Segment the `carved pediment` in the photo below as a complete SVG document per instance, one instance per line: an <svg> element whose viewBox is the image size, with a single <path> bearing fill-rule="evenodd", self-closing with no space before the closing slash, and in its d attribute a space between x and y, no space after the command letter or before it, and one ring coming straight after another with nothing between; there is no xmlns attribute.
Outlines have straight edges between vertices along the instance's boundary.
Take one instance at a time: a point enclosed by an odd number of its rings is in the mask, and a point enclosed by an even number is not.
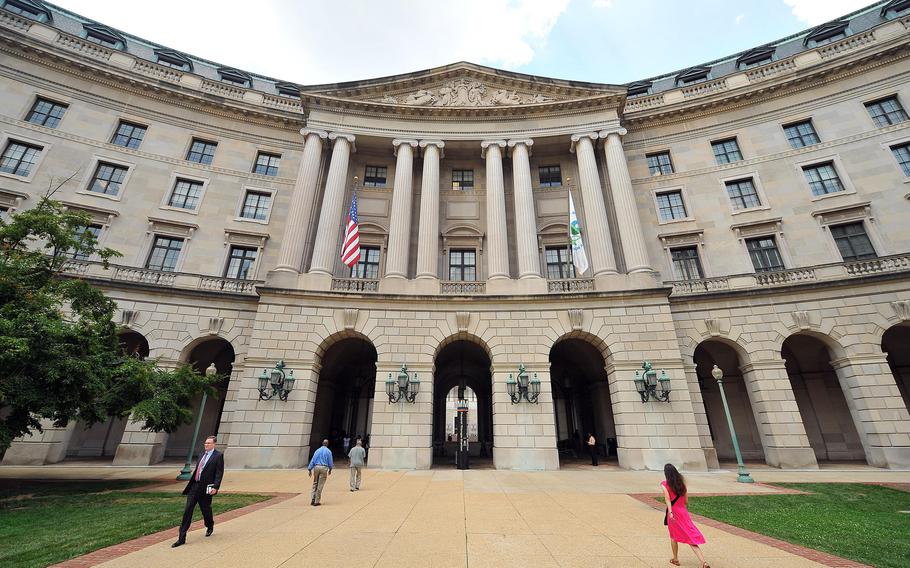
<svg viewBox="0 0 910 568"><path fill-rule="evenodd" d="M498 88L485 82L468 78L460 78L437 85L430 88L424 88L411 92L402 93L397 95L387 94L373 100L377 102L392 104L402 104L412 106L456 107L480 107L507 106L542 103L558 100L554 97L538 93L521 92L515 89Z"/></svg>

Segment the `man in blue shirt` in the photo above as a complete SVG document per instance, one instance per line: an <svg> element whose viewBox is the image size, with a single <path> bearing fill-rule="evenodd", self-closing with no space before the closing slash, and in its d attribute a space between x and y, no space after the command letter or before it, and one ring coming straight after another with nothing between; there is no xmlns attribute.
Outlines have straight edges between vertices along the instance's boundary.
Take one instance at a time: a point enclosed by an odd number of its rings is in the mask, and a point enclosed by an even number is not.
<svg viewBox="0 0 910 568"><path fill-rule="evenodd" d="M311 506L320 506L321 494L328 475L330 475L334 466L332 453L329 447L329 439L324 439L321 446L313 455L308 467L308 475L313 478L313 484L311 502Z"/></svg>

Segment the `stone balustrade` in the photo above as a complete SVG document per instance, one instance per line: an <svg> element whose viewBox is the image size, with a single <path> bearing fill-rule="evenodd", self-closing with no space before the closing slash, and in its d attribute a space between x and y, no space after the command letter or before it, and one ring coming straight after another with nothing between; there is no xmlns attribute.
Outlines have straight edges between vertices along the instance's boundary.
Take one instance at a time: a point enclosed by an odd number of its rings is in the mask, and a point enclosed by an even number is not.
<svg viewBox="0 0 910 568"><path fill-rule="evenodd" d="M593 279L580 278L582 279L570 279L548 280L548 291L552 293L589 292L593 292L595 289Z"/></svg>
<svg viewBox="0 0 910 568"><path fill-rule="evenodd" d="M852 276L859 276L879 273L910 270L910 254L894 255L845 263L845 268L848 274Z"/></svg>
<svg viewBox="0 0 910 568"><path fill-rule="evenodd" d="M444 295L481 295L485 294L486 288L486 282L460 281L441 281L440 293Z"/></svg>
<svg viewBox="0 0 910 568"><path fill-rule="evenodd" d="M768 286L785 285L799 282L816 280L816 275L813 268L799 268L795 269L767 272L763 272L755 274L756 285L761 286Z"/></svg>
<svg viewBox="0 0 910 568"><path fill-rule="evenodd" d="M341 278L332 278L331 288L333 291L356 292L378 292L379 288L379 279Z"/></svg>
<svg viewBox="0 0 910 568"><path fill-rule="evenodd" d="M875 41L873 32L870 30L863 33L852 35L844 39L824 46L817 50L822 59L827 59L858 48L871 42Z"/></svg>
<svg viewBox="0 0 910 568"><path fill-rule="evenodd" d="M116 265L110 265L106 269L101 262L80 260L69 260L64 268L64 273L72 276L87 278L102 282L126 282L149 286L190 290L202 290L210 292L249 295L256 295L255 287L264 282L259 280L248 280L209 276L179 272L171 272Z"/></svg>

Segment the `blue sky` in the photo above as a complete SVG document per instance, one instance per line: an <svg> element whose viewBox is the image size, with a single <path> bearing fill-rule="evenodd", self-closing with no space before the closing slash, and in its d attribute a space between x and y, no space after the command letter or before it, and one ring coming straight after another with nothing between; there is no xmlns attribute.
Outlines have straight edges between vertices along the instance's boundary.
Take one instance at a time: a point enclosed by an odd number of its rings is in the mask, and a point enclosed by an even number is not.
<svg viewBox="0 0 910 568"><path fill-rule="evenodd" d="M58 5L131 34L229 66L302 84L330 83L404 73L463 60L520 72L579 81L625 83L696 65L780 38L859 9L870 2L862 0L446 0L256 0L158 0L154 3L117 0L55 0Z"/></svg>

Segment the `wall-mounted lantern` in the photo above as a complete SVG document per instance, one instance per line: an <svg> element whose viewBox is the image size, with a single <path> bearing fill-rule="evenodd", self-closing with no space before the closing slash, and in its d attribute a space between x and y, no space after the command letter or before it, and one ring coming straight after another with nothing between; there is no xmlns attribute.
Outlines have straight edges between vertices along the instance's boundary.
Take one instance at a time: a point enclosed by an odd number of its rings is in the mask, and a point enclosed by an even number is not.
<svg viewBox="0 0 910 568"><path fill-rule="evenodd" d="M258 379L259 400L268 400L276 396L282 401L286 401L289 394L293 389L294 384L296 380L292 370L285 372L285 364L283 360L279 360L271 371L264 369Z"/></svg>
<svg viewBox="0 0 910 568"><path fill-rule="evenodd" d="M513 404L518 404L523 398L530 403L537 403L540 392L540 381L535 373L530 379L522 363L519 367L517 381L510 373L507 382L507 388Z"/></svg>
<svg viewBox="0 0 910 568"><path fill-rule="evenodd" d="M641 397L643 403L647 402L651 399L662 402L669 402L670 398L670 380L665 371L661 370L659 376L656 370L652 370L652 364L648 361L644 361L642 365L643 372L636 371L634 381L637 390Z"/></svg>
<svg viewBox="0 0 910 568"><path fill-rule="evenodd" d="M416 373L411 377L407 370L407 366L403 363L397 376L397 380L393 378L390 372L386 384L386 390L390 404L404 400L413 404L419 391L420 381Z"/></svg>

